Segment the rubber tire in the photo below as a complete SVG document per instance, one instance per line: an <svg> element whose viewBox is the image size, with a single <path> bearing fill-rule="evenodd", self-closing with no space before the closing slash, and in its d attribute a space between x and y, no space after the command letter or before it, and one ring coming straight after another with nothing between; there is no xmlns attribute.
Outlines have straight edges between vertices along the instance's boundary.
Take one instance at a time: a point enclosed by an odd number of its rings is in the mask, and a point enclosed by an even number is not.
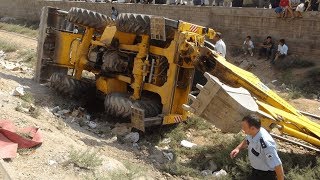
<svg viewBox="0 0 320 180"><path fill-rule="evenodd" d="M69 11L67 16L67 20L68 20L71 22L81 25L86 26L97 29L103 29L107 26L110 26L115 24L115 22L109 17L100 13L82 8L72 7Z"/></svg>
<svg viewBox="0 0 320 180"><path fill-rule="evenodd" d="M49 81L49 86L57 91L63 95L71 97L85 97L90 93L95 92L95 87L93 83L88 80L79 80L75 79L70 76L64 74L58 73L53 73L50 78Z"/></svg>
<svg viewBox="0 0 320 180"><path fill-rule="evenodd" d="M106 113L115 117L126 119L131 117L131 106L135 106L145 110L145 117L152 117L156 116L161 113L162 109L162 105L159 101L143 97L141 100L132 100L128 94L118 93L111 93L107 95L106 95L104 104L105 106Z"/></svg>
<svg viewBox="0 0 320 180"><path fill-rule="evenodd" d="M119 14L116 20L116 24L117 30L122 31L120 32L134 33L140 35L145 34L149 35L150 33L150 15L138 14L126 13L122 13L120 14Z"/></svg>

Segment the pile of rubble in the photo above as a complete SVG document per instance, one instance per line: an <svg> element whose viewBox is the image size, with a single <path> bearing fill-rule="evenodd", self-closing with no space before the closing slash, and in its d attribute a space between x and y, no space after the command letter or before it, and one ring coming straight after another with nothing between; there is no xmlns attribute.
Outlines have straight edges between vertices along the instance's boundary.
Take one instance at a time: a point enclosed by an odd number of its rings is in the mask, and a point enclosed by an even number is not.
<svg viewBox="0 0 320 180"><path fill-rule="evenodd" d="M6 55L4 51L0 50L0 66L5 69L8 70L22 73L23 74L31 74L33 73L33 69L31 68L26 67L23 62L19 61L20 62L14 62L6 61L5 58L6 60Z"/></svg>

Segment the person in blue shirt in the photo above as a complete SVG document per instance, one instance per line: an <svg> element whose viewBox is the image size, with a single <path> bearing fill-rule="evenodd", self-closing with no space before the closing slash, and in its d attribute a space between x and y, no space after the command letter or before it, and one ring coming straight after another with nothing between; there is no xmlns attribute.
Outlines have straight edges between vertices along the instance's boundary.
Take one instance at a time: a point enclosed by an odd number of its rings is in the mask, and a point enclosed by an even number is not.
<svg viewBox="0 0 320 180"><path fill-rule="evenodd" d="M118 12L114 7L110 8L112 9L111 16L112 20L116 20L118 15Z"/></svg>
<svg viewBox="0 0 320 180"><path fill-rule="evenodd" d="M244 117L241 123L242 129L247 136L235 149L231 151L230 156L231 158L235 158L238 154L240 150L247 148L248 150L248 154L251 166L252 166L252 172L249 178L251 180L284 180L284 173L281 161L277 153L276 146L275 142L271 136L261 125L260 119L255 115L250 115L245 117Z"/></svg>

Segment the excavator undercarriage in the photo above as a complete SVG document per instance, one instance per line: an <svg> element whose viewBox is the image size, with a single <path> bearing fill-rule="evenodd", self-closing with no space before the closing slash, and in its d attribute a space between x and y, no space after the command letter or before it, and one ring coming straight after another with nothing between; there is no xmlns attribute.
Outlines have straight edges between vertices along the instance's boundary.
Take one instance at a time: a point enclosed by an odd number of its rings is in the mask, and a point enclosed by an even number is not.
<svg viewBox="0 0 320 180"><path fill-rule="evenodd" d="M213 39L216 33L213 29L182 21L179 21L157 16L125 13L119 15L115 22L109 17L93 11L79 8L71 8L68 12L52 7L43 7L39 32L38 51L38 60L35 78L38 82L48 81L59 92L80 98L93 88L106 96L104 102L106 113L119 118L131 118L132 126L143 131L149 126L171 124L186 121L191 114L199 116L214 124L224 132L240 132L240 120L245 116L255 112L261 118L263 127L269 130L276 128L282 132L310 143L315 146L320 146L320 125L311 121L262 83L255 75L240 68L230 63L214 51L214 46L207 40ZM94 80L89 80L84 77L84 70L94 74ZM195 87L200 91L197 95L193 93ZM207 82L204 84L196 84L200 82Z"/></svg>

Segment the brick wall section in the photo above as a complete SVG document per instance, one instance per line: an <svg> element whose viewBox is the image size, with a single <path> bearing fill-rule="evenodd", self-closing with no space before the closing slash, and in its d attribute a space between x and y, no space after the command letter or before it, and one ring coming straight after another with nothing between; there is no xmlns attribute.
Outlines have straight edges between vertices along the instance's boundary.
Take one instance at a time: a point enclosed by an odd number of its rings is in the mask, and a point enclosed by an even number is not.
<svg viewBox="0 0 320 180"><path fill-rule="evenodd" d="M111 6L113 6L121 12L139 13L144 14L161 15L169 18L182 20L209 27L214 29L223 33L224 39L228 47L233 46L240 46L247 35L251 35L256 44L268 35L270 35L276 39L285 38L289 47L289 52L310 57L315 62L320 63L318 60L320 56L320 13L316 12L307 12L302 19L296 19L292 21L277 19L273 11L268 9L244 8L203 7L189 6L150 5L137 4L97 3L75 2L41 1L39 0L0 0L0 17L7 16L32 20L39 20L41 7L46 6L52 6L67 10L75 6L92 10L109 15L111 12Z"/></svg>

